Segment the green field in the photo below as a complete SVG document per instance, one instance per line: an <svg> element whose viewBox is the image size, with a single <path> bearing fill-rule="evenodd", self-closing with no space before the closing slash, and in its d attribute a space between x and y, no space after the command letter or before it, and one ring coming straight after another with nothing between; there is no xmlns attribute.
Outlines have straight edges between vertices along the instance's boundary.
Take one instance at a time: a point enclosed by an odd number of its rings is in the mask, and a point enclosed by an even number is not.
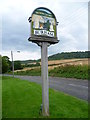
<svg viewBox="0 0 90 120"><path fill-rule="evenodd" d="M51 70L49 70L49 76L58 77L74 78L81 79L88 79L88 74L90 67L89 65L89 67L86 65L80 66L82 65L76 65L78 66L72 65L65 65L67 66L63 66L57 67ZM41 74L41 68L36 68L38 69L34 69L23 71L15 72L16 75L25 75L36 76L40 76Z"/></svg>
<svg viewBox="0 0 90 120"><path fill-rule="evenodd" d="M3 77L2 83L2 112L3 110L2 114L3 118L43 118L41 114L40 116L39 113L40 106L42 102L42 92L41 86L35 83L34 83L27 81L21 80L17 78L7 77ZM58 91L50 89L49 92L49 96L50 102L49 100L50 106L50 118L88 118L88 103L82 100L80 100L76 98Z"/></svg>

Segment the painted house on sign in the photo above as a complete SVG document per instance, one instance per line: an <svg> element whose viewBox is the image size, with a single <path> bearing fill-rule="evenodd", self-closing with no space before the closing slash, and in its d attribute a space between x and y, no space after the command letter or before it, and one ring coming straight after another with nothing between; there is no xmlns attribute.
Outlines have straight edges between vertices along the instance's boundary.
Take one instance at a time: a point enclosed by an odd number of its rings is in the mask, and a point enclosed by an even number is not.
<svg viewBox="0 0 90 120"><path fill-rule="evenodd" d="M47 42L53 43L53 44L58 42L57 37L57 21L55 16L50 10L46 8L41 7L36 9L35 9L32 14L31 19L29 19L31 26L31 35L29 39L29 41L38 41L36 40L40 41L44 41L46 37L48 39L45 41L49 41ZM43 37L44 39L41 38ZM54 39L51 39L52 38Z"/></svg>
<svg viewBox="0 0 90 120"><path fill-rule="evenodd" d="M55 21L53 19L42 17L44 16L34 15L32 17L33 24L33 28L36 29L44 29L50 31L54 31L53 25L54 26L55 25Z"/></svg>

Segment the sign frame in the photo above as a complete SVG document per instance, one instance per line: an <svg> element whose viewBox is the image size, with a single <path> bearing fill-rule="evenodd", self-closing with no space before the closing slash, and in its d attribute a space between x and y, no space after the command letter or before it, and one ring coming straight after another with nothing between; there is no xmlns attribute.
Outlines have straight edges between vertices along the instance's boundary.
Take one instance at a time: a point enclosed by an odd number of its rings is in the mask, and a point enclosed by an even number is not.
<svg viewBox="0 0 90 120"><path fill-rule="evenodd" d="M59 42L58 38L57 37L57 27L58 23L56 18L53 12L47 8L43 7L39 7L37 8L32 12L31 17L28 18L30 19L28 19L30 23L30 36L28 40L34 42L34 43L41 42L47 42L51 44L55 44ZM52 26L53 27L51 24L52 22L54 24L55 30L52 32L46 30L47 28L39 30L37 29L36 30L37 33L39 31L41 34L41 32L44 33L49 34L53 34L51 35L55 34L55 35L51 37L52 36L44 35L35 35L32 31L36 29L33 29L33 22L32 24L34 18L36 21L37 17L38 16L39 19L40 17L41 22L42 22L46 21L50 21L50 26L49 29L51 27L53 30ZM35 12L38 10L45 10L49 12L50 12L50 13L53 17L54 18L44 17L46 16L43 17L44 16L38 15L36 15L35 17ZM45 23L41 24L43 25L44 24L45 27L46 23ZM44 18L44 21L43 21L42 17ZM35 18L36 16L36 20ZM38 22L37 24L39 24Z"/></svg>

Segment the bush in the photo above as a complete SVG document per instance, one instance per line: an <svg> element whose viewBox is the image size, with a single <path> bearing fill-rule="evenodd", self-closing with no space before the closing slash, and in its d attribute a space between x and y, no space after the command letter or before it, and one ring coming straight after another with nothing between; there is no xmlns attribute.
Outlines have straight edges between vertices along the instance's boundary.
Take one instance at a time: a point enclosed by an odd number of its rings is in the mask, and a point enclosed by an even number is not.
<svg viewBox="0 0 90 120"><path fill-rule="evenodd" d="M67 77L70 78L68 77L73 78L84 79L88 79L88 66L86 65L80 66L82 65L76 65L78 66L72 65L68 65L64 66L61 66L53 69L49 71L49 75L51 76L62 77ZM89 67L90 69L90 66Z"/></svg>
<svg viewBox="0 0 90 120"><path fill-rule="evenodd" d="M2 58L2 73L4 73L8 71L9 69L9 65L5 58L3 56Z"/></svg>
<svg viewBox="0 0 90 120"><path fill-rule="evenodd" d="M25 67L36 67L40 66L40 63L38 62L36 62L36 64L31 63L33 64L25 64L24 68Z"/></svg>
<svg viewBox="0 0 90 120"><path fill-rule="evenodd" d="M19 70L23 68L20 61L15 61L14 64L14 70Z"/></svg>

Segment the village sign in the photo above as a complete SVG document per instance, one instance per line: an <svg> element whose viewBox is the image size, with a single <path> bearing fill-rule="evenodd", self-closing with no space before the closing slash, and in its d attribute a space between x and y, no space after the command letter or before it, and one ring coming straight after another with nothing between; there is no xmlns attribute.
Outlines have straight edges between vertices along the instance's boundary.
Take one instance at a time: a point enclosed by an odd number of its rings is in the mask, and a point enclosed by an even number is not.
<svg viewBox="0 0 90 120"><path fill-rule="evenodd" d="M40 8L35 9L32 14L30 18L29 16L29 19L28 19L30 23L30 36L28 40L33 42L37 44L41 47L41 68L42 84L42 114L45 116L49 116L49 87L48 83L49 85L48 78L48 55L47 57L48 52L47 48L52 44L55 44L59 42L59 40L57 38L57 27L58 23L55 16L52 11L48 9L43 7L38 7Z"/></svg>

